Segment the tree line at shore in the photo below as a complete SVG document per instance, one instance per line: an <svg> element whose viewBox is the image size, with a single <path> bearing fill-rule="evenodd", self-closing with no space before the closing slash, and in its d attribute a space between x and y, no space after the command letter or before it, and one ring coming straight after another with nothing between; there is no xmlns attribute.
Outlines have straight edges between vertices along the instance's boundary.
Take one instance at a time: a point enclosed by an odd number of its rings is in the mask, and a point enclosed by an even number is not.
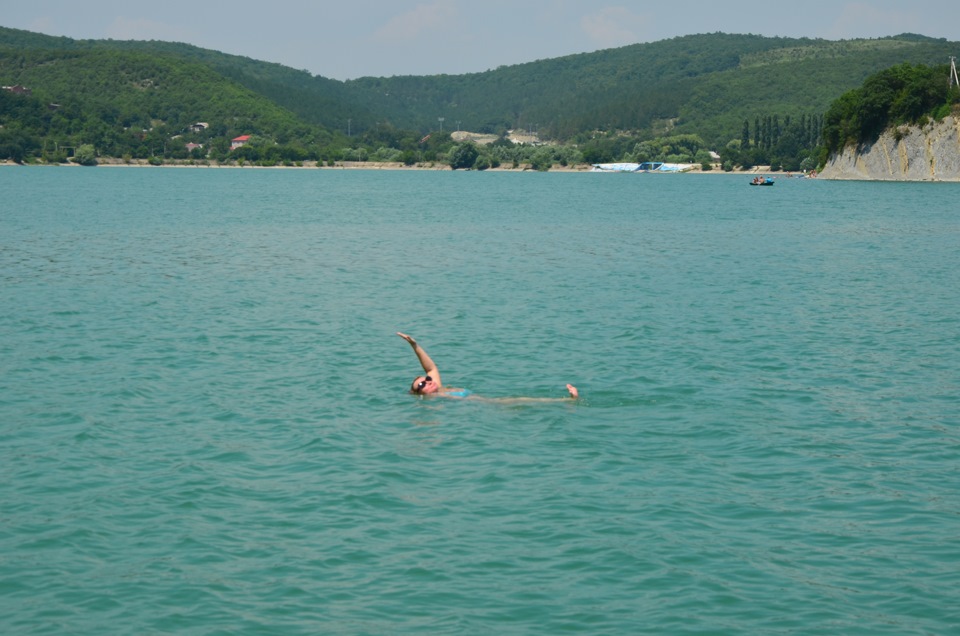
<svg viewBox="0 0 960 636"><path fill-rule="evenodd" d="M830 43L713 34L545 61L466 76L419 78L369 78L343 83L311 77L304 72L177 44L69 40L0 28L0 84L26 88L0 91L0 158L23 162L96 162L98 157L160 162L209 162L265 165L332 164L345 161L399 162L407 165L446 163L457 169L528 166L537 169L588 163L660 161L714 166L718 155L724 169L762 165L789 170L812 169L840 144L862 141L888 122L905 123L948 114L957 97L947 89L946 71L938 67L904 64L882 69L858 88L826 100L823 93L840 84L822 79L835 71L838 56L849 63L850 52L836 52ZM746 97L758 77L779 72L784 62L806 64L820 59L818 97L804 100L780 86ZM869 66L893 52L929 55L941 50L942 41L904 37L856 43L854 58ZM454 141L449 123L416 128L397 124L415 122L446 99L458 103L457 129L463 122L497 140L485 145ZM608 92L570 91L559 80L542 85L543 95L527 90L527 105L513 103L525 79L550 67L555 77L583 78L585 73ZM502 117L481 110L469 115L464 106L495 79L508 87L490 95L486 108L501 108ZM527 124L526 144L510 142L511 126L544 114L544 125ZM567 106L549 118L544 102ZM391 90L400 92L389 108L380 103ZM243 147L233 147L230 140L241 135L248 137ZM342 127L335 119L356 112ZM787 93L787 98L771 99L770 91ZM648 54L645 60L631 59L638 51Z"/></svg>
<svg viewBox="0 0 960 636"><path fill-rule="evenodd" d="M276 136L265 133L247 135L243 145L232 149L231 140L238 132L255 127L238 124L232 130L220 122L208 123L144 124L135 119L52 107L41 98L0 90L0 161L96 164L101 157L160 165L166 162L266 166L294 166L309 162L330 166L345 162L394 162L406 165L447 164L455 169L526 168L544 171L556 166L618 162L661 162L695 164L710 171L719 160L726 170L771 164L775 170L797 170L813 168L812 157L816 156L821 117L804 115L796 122L774 115L743 123L743 136L720 150L718 158L700 135L684 134L655 137L617 133L591 135L565 143L514 143L505 133L489 144L455 140L449 131L430 133L421 137L417 132L397 129L386 125L354 135L324 135L318 130L298 137L297 130Z"/></svg>

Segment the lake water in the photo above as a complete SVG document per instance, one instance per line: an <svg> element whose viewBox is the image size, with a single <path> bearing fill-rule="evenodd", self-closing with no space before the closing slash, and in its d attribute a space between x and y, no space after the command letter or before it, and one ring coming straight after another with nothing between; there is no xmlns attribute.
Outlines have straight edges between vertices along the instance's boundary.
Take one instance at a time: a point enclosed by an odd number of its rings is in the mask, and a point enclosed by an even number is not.
<svg viewBox="0 0 960 636"><path fill-rule="evenodd" d="M224 169L8 168L0 170L0 632L8 634L944 634L960 630L960 185L838 182L781 178L773 188L750 188L746 176ZM445 383L488 397L563 397L567 381L579 386L582 399L526 404L412 397L406 390L421 368L397 330L415 335L441 368Z"/></svg>

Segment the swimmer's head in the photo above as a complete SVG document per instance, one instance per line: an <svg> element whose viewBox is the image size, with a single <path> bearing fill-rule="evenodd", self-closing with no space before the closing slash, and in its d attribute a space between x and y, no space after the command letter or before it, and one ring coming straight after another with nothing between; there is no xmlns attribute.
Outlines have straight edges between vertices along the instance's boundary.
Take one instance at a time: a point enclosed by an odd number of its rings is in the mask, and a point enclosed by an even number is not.
<svg viewBox="0 0 960 636"><path fill-rule="evenodd" d="M419 394L423 395L427 394L436 393L440 387L429 375L416 377L411 386L411 392L415 394Z"/></svg>

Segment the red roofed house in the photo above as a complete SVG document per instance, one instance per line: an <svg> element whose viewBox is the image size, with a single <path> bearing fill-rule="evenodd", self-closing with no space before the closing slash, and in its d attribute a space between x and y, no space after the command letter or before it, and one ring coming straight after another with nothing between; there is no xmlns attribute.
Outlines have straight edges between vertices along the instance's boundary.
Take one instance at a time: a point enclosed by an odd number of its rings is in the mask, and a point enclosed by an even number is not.
<svg viewBox="0 0 960 636"><path fill-rule="evenodd" d="M25 95L29 96L32 95L32 90L25 87L21 85L15 85L13 86L3 86L2 89L12 92L16 94Z"/></svg>
<svg viewBox="0 0 960 636"><path fill-rule="evenodd" d="M243 135L235 138L231 141L231 150L233 150L243 146L250 140L250 135Z"/></svg>

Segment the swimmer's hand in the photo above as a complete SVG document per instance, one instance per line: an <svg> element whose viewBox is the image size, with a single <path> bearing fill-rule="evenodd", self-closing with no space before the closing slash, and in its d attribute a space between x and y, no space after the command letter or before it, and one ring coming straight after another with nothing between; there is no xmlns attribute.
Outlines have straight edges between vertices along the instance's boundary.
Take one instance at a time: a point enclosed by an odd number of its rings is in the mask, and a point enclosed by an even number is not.
<svg viewBox="0 0 960 636"><path fill-rule="evenodd" d="M413 337L410 336L406 334L397 331L397 335L405 340L413 346L415 347L416 346L416 342Z"/></svg>
<svg viewBox="0 0 960 636"><path fill-rule="evenodd" d="M578 389L574 386L571 384L567 384L566 387L568 391L571 398L577 399L579 396Z"/></svg>

